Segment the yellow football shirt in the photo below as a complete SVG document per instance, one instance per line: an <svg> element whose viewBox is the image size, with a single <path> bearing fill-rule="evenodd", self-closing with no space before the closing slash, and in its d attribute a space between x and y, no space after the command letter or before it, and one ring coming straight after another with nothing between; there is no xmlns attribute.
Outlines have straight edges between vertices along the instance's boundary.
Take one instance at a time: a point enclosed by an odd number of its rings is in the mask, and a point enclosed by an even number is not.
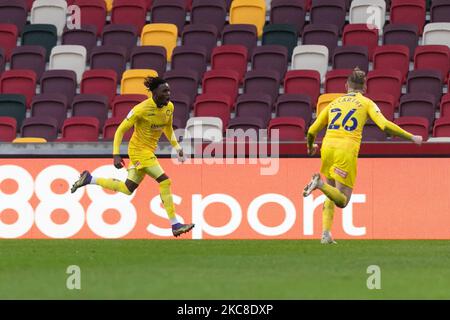
<svg viewBox="0 0 450 320"><path fill-rule="evenodd" d="M173 103L171 102L161 108L158 108L152 98L150 97L133 108L122 122L118 128L115 135L114 142L113 154L119 154L120 145L122 141L124 133L132 127L134 126L134 132L129 143L129 149L154 152L156 148L161 135L163 131L173 147L179 149L180 147L178 143L172 127L174 107Z"/></svg>

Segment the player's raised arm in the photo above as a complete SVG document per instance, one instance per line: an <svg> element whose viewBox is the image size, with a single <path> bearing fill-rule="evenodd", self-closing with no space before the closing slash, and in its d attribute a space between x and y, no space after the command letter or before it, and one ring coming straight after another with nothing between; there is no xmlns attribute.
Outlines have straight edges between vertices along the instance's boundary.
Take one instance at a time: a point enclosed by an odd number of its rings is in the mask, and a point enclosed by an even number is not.
<svg viewBox="0 0 450 320"><path fill-rule="evenodd" d="M387 134L397 136L406 140L412 141L416 144L420 145L422 142L422 136L414 135L404 130L400 127L394 123L390 121L385 118L376 104L372 102L368 110L369 117L377 124L377 126Z"/></svg>
<svg viewBox="0 0 450 320"><path fill-rule="evenodd" d="M321 112L314 122L310 127L307 134L307 143L308 155L313 155L317 152L318 148L318 145L314 143L315 139L317 135L328 123L328 114L329 106L328 106L323 110Z"/></svg>
<svg viewBox="0 0 450 320"><path fill-rule="evenodd" d="M124 166L124 162L120 155L120 146L122 142L124 134L132 127L133 127L138 117L137 111L133 108L126 117L121 123L117 129L114 137L113 148L113 157L114 165L118 170Z"/></svg>

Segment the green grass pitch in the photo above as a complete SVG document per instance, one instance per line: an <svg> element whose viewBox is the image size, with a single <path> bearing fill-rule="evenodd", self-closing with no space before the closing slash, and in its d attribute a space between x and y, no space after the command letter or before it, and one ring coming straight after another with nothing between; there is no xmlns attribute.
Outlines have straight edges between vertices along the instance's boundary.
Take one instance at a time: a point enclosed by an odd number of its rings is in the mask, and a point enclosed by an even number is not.
<svg viewBox="0 0 450 320"><path fill-rule="evenodd" d="M111 240L0 240L0 299L208 299L413 299L450 299L450 242L433 240L392 241L388 240L342 240L335 246L323 246L316 240ZM78 265L81 270L81 290L67 290L66 281L69 276L66 272L68 265ZM367 285L367 267L375 264L381 268L381 290L368 290Z"/></svg>

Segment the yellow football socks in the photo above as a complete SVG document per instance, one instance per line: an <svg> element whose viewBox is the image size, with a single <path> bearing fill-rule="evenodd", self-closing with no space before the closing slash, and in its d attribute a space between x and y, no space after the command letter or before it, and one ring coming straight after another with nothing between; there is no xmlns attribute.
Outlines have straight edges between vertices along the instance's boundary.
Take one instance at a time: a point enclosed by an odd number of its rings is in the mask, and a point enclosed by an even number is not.
<svg viewBox="0 0 450 320"><path fill-rule="evenodd" d="M346 196L336 188L324 182L322 186L318 188L330 199L339 207L343 207L346 204L347 200Z"/></svg>
<svg viewBox="0 0 450 320"><path fill-rule="evenodd" d="M131 195L131 193L124 182L116 179L107 178L109 179L103 178L96 178L94 183L105 188L109 190L116 191L129 195Z"/></svg>
<svg viewBox="0 0 450 320"><path fill-rule="evenodd" d="M334 202L327 198L324 203L322 215L322 231L331 231L332 223L333 223L334 211L335 206Z"/></svg>
<svg viewBox="0 0 450 320"><path fill-rule="evenodd" d="M159 183L161 200L162 200L165 209L168 215L169 219L175 219L175 209L173 201L173 199L170 187L171 185L171 179L167 179Z"/></svg>

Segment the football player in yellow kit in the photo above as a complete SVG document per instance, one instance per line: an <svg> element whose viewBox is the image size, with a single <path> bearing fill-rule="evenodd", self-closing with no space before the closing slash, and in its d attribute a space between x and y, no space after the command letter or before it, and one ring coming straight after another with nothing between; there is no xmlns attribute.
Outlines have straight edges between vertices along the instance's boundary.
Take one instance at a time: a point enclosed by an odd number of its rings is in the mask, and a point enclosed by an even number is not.
<svg viewBox="0 0 450 320"><path fill-rule="evenodd" d="M366 89L366 74L358 68L355 68L347 81L346 86L348 93L334 100L318 115L316 120L308 130L307 139L308 154L312 156L318 151L318 145L314 143L316 135L327 125L327 130L321 147L321 173L326 177L326 182L322 181L319 173L314 174L311 181L304 189L303 196L307 197L315 189L321 190L327 197L324 204L322 217L323 229L321 242L325 244L336 243L331 236L331 230L334 214L335 205L341 208L345 208L350 199L355 181L357 169L357 160L361 142L363 128L368 118L372 119L380 129L388 134L397 136L413 142L419 146L422 142L422 137L414 135L404 130L384 117L375 103L362 95Z"/></svg>
<svg viewBox="0 0 450 320"><path fill-rule="evenodd" d="M152 94L152 96L134 107L120 125L115 133L113 149L114 166L119 169L126 165L120 155L120 146L124 133L134 126L134 132L129 142L128 151L130 162L127 178L125 182L109 178L94 177L87 171L82 172L79 179L73 185L71 190L72 194L79 188L88 184L95 184L107 189L121 192L130 196L147 174L159 183L161 200L171 222L173 235L178 236L191 230L195 224L182 224L177 220L171 190L171 181L161 167L154 153L160 137L163 132L176 150L179 162L184 162L185 158L182 149L178 143L172 127L174 106L170 99L170 87L164 79L157 77L147 77L144 84Z"/></svg>

